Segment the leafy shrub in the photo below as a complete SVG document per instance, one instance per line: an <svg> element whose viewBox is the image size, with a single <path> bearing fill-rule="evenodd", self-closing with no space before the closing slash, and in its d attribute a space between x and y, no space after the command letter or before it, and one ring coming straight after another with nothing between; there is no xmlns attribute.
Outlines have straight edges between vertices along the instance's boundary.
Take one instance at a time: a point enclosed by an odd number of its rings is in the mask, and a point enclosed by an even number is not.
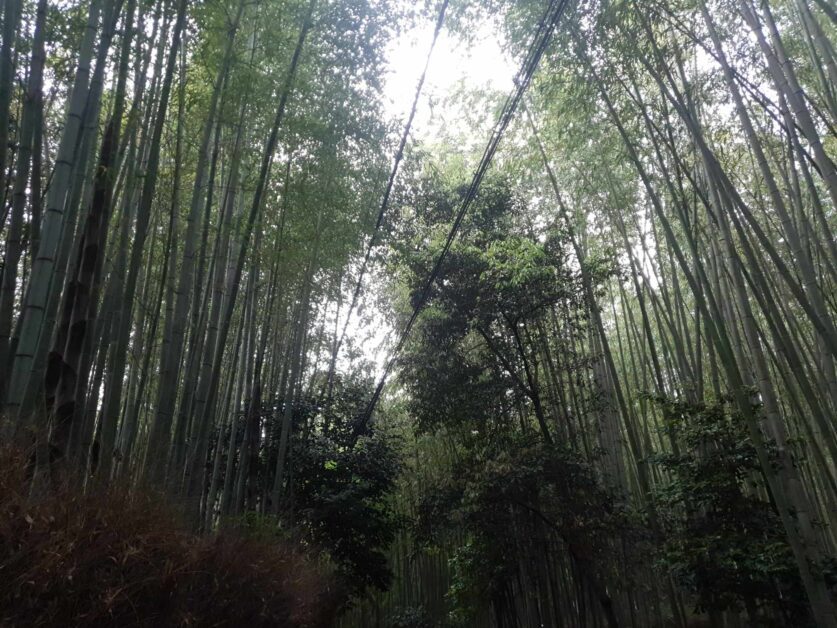
<svg viewBox="0 0 837 628"><path fill-rule="evenodd" d="M393 540L400 522L386 498L392 491L399 467L395 451L385 439L377 435L361 438L355 447L340 446L340 440L312 434L306 443L297 442L294 451L297 479L294 493L297 519L305 540L327 551L336 568L336 576L350 594L361 597L371 589L387 590L392 577L385 552Z"/></svg>
<svg viewBox="0 0 837 628"><path fill-rule="evenodd" d="M751 621L760 625L810 626L810 618L797 568L775 507L763 495L763 482L756 452L742 418L724 401L716 405L693 404L662 398L655 400L667 410L667 428L682 443L679 453L658 454L650 460L665 471L669 481L655 489L655 500L665 535L662 554L663 565L683 588L695 594L697 611L714 613L746 609Z"/></svg>
<svg viewBox="0 0 837 628"><path fill-rule="evenodd" d="M401 609L392 616L389 623L390 628L431 628L432 625L423 606L416 607L406 607Z"/></svg>
<svg viewBox="0 0 837 628"><path fill-rule="evenodd" d="M571 450L519 437L504 439L459 461L444 485L432 487L420 500L414 534L420 543L428 545L443 543L446 537L464 532L467 536L451 560L453 579L448 595L453 607L451 622L455 625L474 625L475 618L488 606L498 613L508 604L511 589L518 578L522 564L539 560L548 541L565 550L607 614L613 615L613 602L602 582L626 582L633 577L630 567L640 562L645 540L645 533L634 513L602 485L591 466ZM614 548L618 548L626 564L614 559L618 555Z"/></svg>

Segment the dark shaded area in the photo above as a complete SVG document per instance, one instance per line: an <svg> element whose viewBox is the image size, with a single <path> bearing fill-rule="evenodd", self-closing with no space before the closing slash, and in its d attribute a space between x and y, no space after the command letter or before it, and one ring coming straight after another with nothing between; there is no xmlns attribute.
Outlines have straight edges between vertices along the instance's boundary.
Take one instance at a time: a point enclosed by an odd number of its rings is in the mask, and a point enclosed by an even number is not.
<svg viewBox="0 0 837 628"><path fill-rule="evenodd" d="M7 450L0 453L0 617L0 625L31 626L243 626L286 626L290 628L313 628L331 626L341 595L330 566L287 543L261 541L232 532L200 537L185 531L169 508L156 499L119 490L57 490L39 499L27 499L24 454Z"/></svg>

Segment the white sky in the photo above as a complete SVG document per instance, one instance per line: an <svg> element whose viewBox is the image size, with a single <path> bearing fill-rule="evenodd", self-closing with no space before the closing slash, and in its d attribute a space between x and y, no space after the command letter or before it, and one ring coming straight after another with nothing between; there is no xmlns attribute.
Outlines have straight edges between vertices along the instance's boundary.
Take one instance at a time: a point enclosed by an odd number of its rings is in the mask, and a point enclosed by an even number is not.
<svg viewBox="0 0 837 628"><path fill-rule="evenodd" d="M505 93L511 90L516 69L501 47L501 33L498 25L486 21L477 31L471 46L443 29L434 49L412 131L413 139L432 140L435 126L441 118L449 122L459 117L459 107L447 99L461 84L467 89L487 88ZM387 54L390 68L384 90L387 113L397 120L406 120L432 39L435 20L428 21L405 33L390 44Z"/></svg>

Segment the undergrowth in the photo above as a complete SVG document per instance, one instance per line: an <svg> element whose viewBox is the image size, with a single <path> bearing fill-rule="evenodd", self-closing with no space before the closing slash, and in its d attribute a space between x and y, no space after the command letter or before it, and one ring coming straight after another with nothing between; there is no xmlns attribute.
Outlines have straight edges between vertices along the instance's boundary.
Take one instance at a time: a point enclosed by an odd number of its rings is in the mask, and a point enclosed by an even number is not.
<svg viewBox="0 0 837 628"><path fill-rule="evenodd" d="M68 488L55 490L35 500L29 497L24 454L6 449L0 455L0 626L279 626L291 628L314 628L330 626L341 598L330 567L287 543L246 538L230 530L210 537L190 534L167 505L154 497L112 488L85 492Z"/></svg>

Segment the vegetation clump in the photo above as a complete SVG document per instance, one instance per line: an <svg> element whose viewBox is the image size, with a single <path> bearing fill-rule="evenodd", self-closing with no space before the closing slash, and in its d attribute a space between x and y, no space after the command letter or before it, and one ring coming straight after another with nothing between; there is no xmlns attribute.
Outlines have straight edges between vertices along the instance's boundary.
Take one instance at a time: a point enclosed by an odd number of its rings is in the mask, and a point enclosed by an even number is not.
<svg viewBox="0 0 837 628"><path fill-rule="evenodd" d="M287 626L291 628L326 628L331 625L343 595L331 564L315 555L303 552L296 543L258 540L227 530L215 535L199 536L191 533L159 499L125 491L117 486L107 490L94 488L85 493L71 486L51 492L41 499L29 499L23 455L7 449L0 454L0 618L0 624L12 626Z"/></svg>
<svg viewBox="0 0 837 628"><path fill-rule="evenodd" d="M667 428L683 446L678 453L669 452L656 455L651 461L665 470L670 479L655 490L655 500L663 523L662 564L678 583L696 595L696 610L707 611L717 619L723 611L745 611L753 625L812 625L790 547L781 532L780 521L774 505L757 491L758 461L755 450L739 414L733 411L727 401L711 406L662 399L656 400L666 408ZM829 569L829 564L821 564L818 569Z"/></svg>

